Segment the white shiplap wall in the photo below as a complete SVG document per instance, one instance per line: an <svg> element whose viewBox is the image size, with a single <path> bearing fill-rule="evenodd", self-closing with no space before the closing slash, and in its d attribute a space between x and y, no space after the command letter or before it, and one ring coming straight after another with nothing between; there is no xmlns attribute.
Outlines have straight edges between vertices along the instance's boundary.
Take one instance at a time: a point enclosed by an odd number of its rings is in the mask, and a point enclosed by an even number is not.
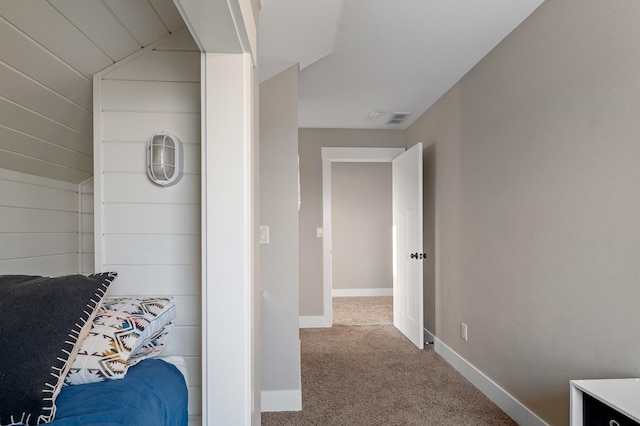
<svg viewBox="0 0 640 426"><path fill-rule="evenodd" d="M93 0L89 1L63 0L36 1L0 0L0 120L0 168L76 183L88 178L93 174L92 153L92 75L185 26L181 16L172 0Z"/></svg>
<svg viewBox="0 0 640 426"><path fill-rule="evenodd" d="M89 178L78 185L78 195L79 201L78 205L79 215L79 245L80 251L79 255L80 269L80 273L85 274L90 274L95 272L94 255L95 255L94 246L94 197L93 178Z"/></svg>
<svg viewBox="0 0 640 426"><path fill-rule="evenodd" d="M66 182L0 169L0 274L20 274L54 276L77 273L79 266L78 254L79 250L78 231L78 185Z"/></svg>
<svg viewBox="0 0 640 426"><path fill-rule="evenodd" d="M172 340L164 355L183 355L188 362L190 373L190 417L195 418L201 411L201 299L200 148L200 55L188 32L182 31L169 37L166 42L145 51L137 58L115 66L96 76L94 86L96 127L102 129L95 139L95 160L96 270L116 270L120 275L110 290L111 295L170 295L175 297L178 309L177 325L173 332ZM147 176L145 166L145 149L148 138L157 131L173 132L184 144L184 176L175 186L161 187L152 183Z"/></svg>

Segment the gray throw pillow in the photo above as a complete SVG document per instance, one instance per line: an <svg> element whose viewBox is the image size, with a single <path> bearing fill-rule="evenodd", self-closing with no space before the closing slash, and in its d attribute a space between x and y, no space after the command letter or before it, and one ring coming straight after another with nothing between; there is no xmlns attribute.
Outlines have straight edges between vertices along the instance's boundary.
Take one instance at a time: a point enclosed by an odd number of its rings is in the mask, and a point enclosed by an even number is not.
<svg viewBox="0 0 640 426"><path fill-rule="evenodd" d="M0 426L14 423L37 424L53 421L56 412L55 400L63 383L64 377L74 359L82 340L90 330L95 310L99 307L106 290L116 277L117 273L101 273L88 276L74 275L53 278L49 277L18 275L0 275Z"/></svg>

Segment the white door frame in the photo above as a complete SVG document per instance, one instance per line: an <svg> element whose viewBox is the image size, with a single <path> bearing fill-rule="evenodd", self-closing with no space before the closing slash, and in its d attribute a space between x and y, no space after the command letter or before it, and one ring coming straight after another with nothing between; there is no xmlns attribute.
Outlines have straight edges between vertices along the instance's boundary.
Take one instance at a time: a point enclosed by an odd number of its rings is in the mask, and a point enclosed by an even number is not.
<svg viewBox="0 0 640 426"><path fill-rule="evenodd" d="M362 148L350 147L322 147L323 204L323 322L322 327L332 327L332 258L331 254L332 244L332 220L331 213L332 209L331 200L331 164L334 162L390 162L396 157L406 151L406 148L378 148L366 147Z"/></svg>

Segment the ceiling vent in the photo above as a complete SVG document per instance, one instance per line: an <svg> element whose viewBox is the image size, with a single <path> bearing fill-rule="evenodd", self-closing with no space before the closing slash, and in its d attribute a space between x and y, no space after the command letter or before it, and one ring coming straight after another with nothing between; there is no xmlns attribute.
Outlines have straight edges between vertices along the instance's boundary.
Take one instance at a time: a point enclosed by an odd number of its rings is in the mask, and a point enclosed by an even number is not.
<svg viewBox="0 0 640 426"><path fill-rule="evenodd" d="M388 124L402 124L411 113L405 112L394 112L387 123Z"/></svg>

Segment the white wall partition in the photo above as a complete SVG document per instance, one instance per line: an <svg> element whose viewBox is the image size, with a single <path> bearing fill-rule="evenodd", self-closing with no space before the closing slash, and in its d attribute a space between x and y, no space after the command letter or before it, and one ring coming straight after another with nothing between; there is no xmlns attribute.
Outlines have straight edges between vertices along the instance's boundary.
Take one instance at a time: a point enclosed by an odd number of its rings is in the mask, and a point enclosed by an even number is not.
<svg viewBox="0 0 640 426"><path fill-rule="evenodd" d="M163 354L185 356L190 374L189 411L193 419L201 412L201 350L200 171L200 54L187 31L183 30L173 34L162 42L116 64L94 77L95 145L95 261L95 271L116 270L120 275L110 290L111 295L174 295L178 309L178 317L170 345ZM184 145L184 176L175 186L162 187L151 182L146 173L145 152L147 139L157 131L166 131L177 136Z"/></svg>
<svg viewBox="0 0 640 426"><path fill-rule="evenodd" d="M259 371L259 353L256 346L256 324L254 316L256 289L254 285L255 249L255 174L254 97L254 72L249 54L203 54L202 73L203 148L202 202L203 226L203 305L207 307L203 312L203 351L205 355L203 377L204 381L203 398L204 404L203 425L240 425L260 424L260 405L256 375Z"/></svg>
<svg viewBox="0 0 640 426"><path fill-rule="evenodd" d="M66 182L0 169L0 274L20 274L53 276L78 273L78 185Z"/></svg>

